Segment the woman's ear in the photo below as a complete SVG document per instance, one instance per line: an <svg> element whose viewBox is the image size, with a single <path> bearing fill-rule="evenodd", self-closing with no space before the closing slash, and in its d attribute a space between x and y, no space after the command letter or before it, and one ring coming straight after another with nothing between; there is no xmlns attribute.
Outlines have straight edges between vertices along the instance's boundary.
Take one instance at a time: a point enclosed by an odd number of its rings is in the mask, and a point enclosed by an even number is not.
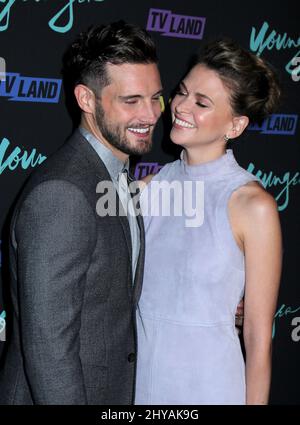
<svg viewBox="0 0 300 425"><path fill-rule="evenodd" d="M82 84L77 84L74 90L74 94L77 101L78 105L82 111L89 114L93 114L95 110L95 97L92 91L86 86Z"/></svg>
<svg viewBox="0 0 300 425"><path fill-rule="evenodd" d="M234 117L233 120L233 126L231 130L229 131L227 135L229 139L233 139L241 135L249 123L249 118L246 116L240 116L238 117Z"/></svg>

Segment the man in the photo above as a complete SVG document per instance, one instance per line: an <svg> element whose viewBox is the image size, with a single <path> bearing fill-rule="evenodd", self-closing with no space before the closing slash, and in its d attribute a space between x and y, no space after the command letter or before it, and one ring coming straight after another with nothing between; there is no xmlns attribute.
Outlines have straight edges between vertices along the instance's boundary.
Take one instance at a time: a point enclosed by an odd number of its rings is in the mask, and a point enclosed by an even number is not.
<svg viewBox="0 0 300 425"><path fill-rule="evenodd" d="M40 167L30 180L16 208L11 225L11 256L13 316L13 335L0 376L0 404L132 404L134 399L135 364L136 352L135 308L141 291L144 257L144 232L141 218L124 214L128 200L128 188L124 182L130 154L144 154L151 149L153 129L161 113L160 106L161 85L154 44L145 31L122 22L93 28L80 36L69 48L64 60L64 78L73 85L75 98L81 111L81 124L66 144ZM96 193L97 184L104 181L112 182L122 204L116 216L100 216L95 209L100 195ZM118 181L123 178L123 187Z"/></svg>

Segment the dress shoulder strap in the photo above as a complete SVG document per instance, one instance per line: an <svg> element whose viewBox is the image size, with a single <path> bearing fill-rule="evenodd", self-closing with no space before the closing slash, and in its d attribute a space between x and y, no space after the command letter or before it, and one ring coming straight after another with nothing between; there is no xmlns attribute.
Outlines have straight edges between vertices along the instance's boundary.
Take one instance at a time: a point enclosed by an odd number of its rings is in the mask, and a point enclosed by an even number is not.
<svg viewBox="0 0 300 425"><path fill-rule="evenodd" d="M231 256L231 264L236 268L240 270L244 270L244 256L234 237L230 221L228 205L233 192L237 190L241 187L252 181L260 183L259 179L242 168L233 177L224 188L220 194L216 208L216 226L219 242L220 240L220 249L225 250Z"/></svg>

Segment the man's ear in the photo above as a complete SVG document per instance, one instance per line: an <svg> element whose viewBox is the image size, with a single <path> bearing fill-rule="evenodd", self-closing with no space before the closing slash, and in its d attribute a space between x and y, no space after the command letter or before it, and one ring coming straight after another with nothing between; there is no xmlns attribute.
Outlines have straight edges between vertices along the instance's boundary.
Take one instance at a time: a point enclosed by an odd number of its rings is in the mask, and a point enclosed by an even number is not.
<svg viewBox="0 0 300 425"><path fill-rule="evenodd" d="M241 135L249 123L249 118L246 116L241 116L237 117L234 117L233 120L233 126L231 130L229 131L227 135L228 135L229 139L233 139Z"/></svg>
<svg viewBox="0 0 300 425"><path fill-rule="evenodd" d="M93 114L95 110L95 97L93 92L86 86L82 84L77 84L74 90L74 94L78 104L81 110L89 114Z"/></svg>

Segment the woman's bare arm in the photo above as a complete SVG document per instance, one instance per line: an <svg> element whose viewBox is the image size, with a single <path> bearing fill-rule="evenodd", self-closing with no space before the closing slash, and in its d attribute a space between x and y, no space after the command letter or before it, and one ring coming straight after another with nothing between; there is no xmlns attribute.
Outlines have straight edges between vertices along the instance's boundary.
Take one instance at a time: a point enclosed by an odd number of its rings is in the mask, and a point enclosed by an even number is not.
<svg viewBox="0 0 300 425"><path fill-rule="evenodd" d="M280 223L278 214L277 205L273 197L257 184L251 184L243 187L234 194L230 202L230 215L234 234L245 255L245 263L246 281L244 311L244 328L243 332L246 352L246 404L268 404L271 375L272 331L272 327L276 306L281 273L282 247Z"/></svg>

